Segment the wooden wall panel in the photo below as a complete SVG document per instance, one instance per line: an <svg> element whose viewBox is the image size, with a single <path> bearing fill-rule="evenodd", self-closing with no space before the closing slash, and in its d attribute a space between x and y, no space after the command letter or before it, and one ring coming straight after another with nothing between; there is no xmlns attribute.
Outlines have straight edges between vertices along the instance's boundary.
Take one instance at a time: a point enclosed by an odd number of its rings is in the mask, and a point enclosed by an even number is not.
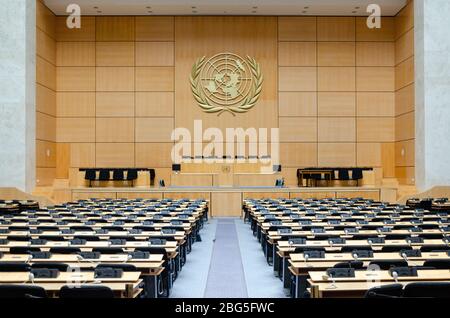
<svg viewBox="0 0 450 318"><path fill-rule="evenodd" d="M122 17L114 16L112 17L96 17L96 41L135 41L135 17Z"/></svg>
<svg viewBox="0 0 450 318"><path fill-rule="evenodd" d="M395 55L394 42L356 42L356 66L368 66L391 67L395 67Z"/></svg>
<svg viewBox="0 0 450 318"><path fill-rule="evenodd" d="M78 168L83 167L85 168L90 167L95 167L95 147L96 147L95 143L70 143L70 166Z"/></svg>
<svg viewBox="0 0 450 318"><path fill-rule="evenodd" d="M379 116L384 117L393 117L395 114L395 93L383 92L357 92L357 115L364 117L375 117Z"/></svg>
<svg viewBox="0 0 450 318"><path fill-rule="evenodd" d="M355 116L356 112L356 100L354 92L324 92L318 94L318 116L331 116L344 117Z"/></svg>
<svg viewBox="0 0 450 318"><path fill-rule="evenodd" d="M36 83L36 111L44 113L52 116L56 116L56 95L55 91L48 88L38 83Z"/></svg>
<svg viewBox="0 0 450 318"><path fill-rule="evenodd" d="M96 118L96 142L108 142L115 143L134 142L135 128L134 118Z"/></svg>
<svg viewBox="0 0 450 318"><path fill-rule="evenodd" d="M318 120L318 142L356 142L356 127L355 118L350 117L346 118L324 117L320 117Z"/></svg>
<svg viewBox="0 0 450 318"><path fill-rule="evenodd" d="M59 179L68 179L69 177L70 159L70 144L68 143L57 143L56 146L56 150L57 154L56 159L56 178Z"/></svg>
<svg viewBox="0 0 450 318"><path fill-rule="evenodd" d="M413 28L414 26L414 1L410 1L398 14L395 20L396 28L396 39L397 39L402 35Z"/></svg>
<svg viewBox="0 0 450 318"><path fill-rule="evenodd" d="M95 42L57 42L56 53L57 58L56 63L57 66L95 66Z"/></svg>
<svg viewBox="0 0 450 318"><path fill-rule="evenodd" d="M56 140L56 127L55 118L46 114L38 112L36 114L36 139L38 140L55 142Z"/></svg>
<svg viewBox="0 0 450 318"><path fill-rule="evenodd" d="M278 103L279 107L279 116L283 116L287 117L292 116L317 116L317 92L278 92L279 99Z"/></svg>
<svg viewBox="0 0 450 318"><path fill-rule="evenodd" d="M280 131L280 142L317 142L317 118L313 117L280 117L279 121Z"/></svg>
<svg viewBox="0 0 450 318"><path fill-rule="evenodd" d="M156 167L154 168L167 167L165 168L171 167L172 163L171 157L172 143L136 143L136 166L143 167Z"/></svg>
<svg viewBox="0 0 450 318"><path fill-rule="evenodd" d="M54 180L56 176L56 169L54 168L36 168L36 186L52 186Z"/></svg>
<svg viewBox="0 0 450 318"><path fill-rule="evenodd" d="M357 143L357 166L366 167L381 167L382 163L381 152L382 152L380 143Z"/></svg>
<svg viewBox="0 0 450 318"><path fill-rule="evenodd" d="M278 17L278 37L279 41L316 41L317 33L317 17Z"/></svg>
<svg viewBox="0 0 450 318"><path fill-rule="evenodd" d="M96 42L96 66L135 66L135 42Z"/></svg>
<svg viewBox="0 0 450 318"><path fill-rule="evenodd" d="M316 79L317 75L317 71L315 67L279 67L279 90L282 91L292 92L295 91L317 91L317 83Z"/></svg>
<svg viewBox="0 0 450 318"><path fill-rule="evenodd" d="M398 90L404 87L413 83L414 81L414 59L415 58L411 57L396 66L395 73L395 86L396 90Z"/></svg>
<svg viewBox="0 0 450 318"><path fill-rule="evenodd" d="M56 17L56 40L59 42L74 41L78 42L83 41L88 41L90 42L95 41L95 17L89 17L83 16L82 21L81 28L77 28L69 29L66 23L67 17Z"/></svg>
<svg viewBox="0 0 450 318"><path fill-rule="evenodd" d="M38 1L36 1L36 25L40 30L44 32L53 39L55 39L55 16L42 2ZM38 41L37 44L39 43Z"/></svg>
<svg viewBox="0 0 450 318"><path fill-rule="evenodd" d="M375 142L379 141L384 142L393 142L395 139L395 119L387 117L386 118L381 117L377 118L357 118L357 138L358 142Z"/></svg>
<svg viewBox="0 0 450 318"><path fill-rule="evenodd" d="M95 93L91 92L59 92L56 94L57 112L57 117L95 117L95 101L96 103Z"/></svg>
<svg viewBox="0 0 450 318"><path fill-rule="evenodd" d="M54 91L56 87L55 66L46 60L38 56L36 58L36 83L38 83Z"/></svg>
<svg viewBox="0 0 450 318"><path fill-rule="evenodd" d="M409 112L414 111L415 107L415 85L411 84L397 91L395 95L395 114L396 116Z"/></svg>
<svg viewBox="0 0 450 318"><path fill-rule="evenodd" d="M316 42L279 42L278 61L278 66L317 66L317 61Z"/></svg>
<svg viewBox="0 0 450 318"><path fill-rule="evenodd" d="M166 92L174 90L174 67L136 67L136 91L143 91Z"/></svg>
<svg viewBox="0 0 450 318"><path fill-rule="evenodd" d="M134 91L135 87L135 68L131 67L96 67L96 91L113 92L130 92Z"/></svg>
<svg viewBox="0 0 450 318"><path fill-rule="evenodd" d="M44 141L40 140L37 140L36 145L36 166L42 168L56 167L56 144L53 142Z"/></svg>
<svg viewBox="0 0 450 318"><path fill-rule="evenodd" d="M395 38L395 18L391 17L381 17L381 28L375 28L371 29L367 27L367 17L356 17L356 41L373 41L378 42L387 41L392 42Z"/></svg>
<svg viewBox="0 0 450 318"><path fill-rule="evenodd" d="M136 66L175 66L174 55L174 42L136 42Z"/></svg>
<svg viewBox="0 0 450 318"><path fill-rule="evenodd" d="M354 167L356 164L356 143L318 143L318 165L322 167L336 166L343 167Z"/></svg>
<svg viewBox="0 0 450 318"><path fill-rule="evenodd" d="M174 129L173 122L173 118L136 118L136 142L170 142L172 130Z"/></svg>
<svg viewBox="0 0 450 318"><path fill-rule="evenodd" d="M345 92L355 91L355 67L318 67L318 91Z"/></svg>
<svg viewBox="0 0 450 318"><path fill-rule="evenodd" d="M283 167L306 167L317 166L317 143L280 143L280 161Z"/></svg>
<svg viewBox="0 0 450 318"><path fill-rule="evenodd" d="M57 91L60 92L65 91L84 92L95 91L95 79L96 71L94 67L57 67L56 77L57 79Z"/></svg>
<svg viewBox="0 0 450 318"><path fill-rule="evenodd" d="M395 81L395 72L394 68L390 67L358 67L356 70L356 75L357 91L374 92L374 91L381 92L393 92L395 87L394 85Z"/></svg>
<svg viewBox="0 0 450 318"><path fill-rule="evenodd" d="M411 167L415 166L415 142L413 139L411 140L396 142L395 145L395 163L397 167Z"/></svg>
<svg viewBox="0 0 450 318"><path fill-rule="evenodd" d="M135 92L136 112L136 117L174 117L174 96L173 92Z"/></svg>
<svg viewBox="0 0 450 318"><path fill-rule="evenodd" d="M96 167L134 167L134 153L135 143L96 143Z"/></svg>
<svg viewBox="0 0 450 318"><path fill-rule="evenodd" d="M411 29L400 37L395 43L395 64L399 64L414 55L414 29Z"/></svg>
<svg viewBox="0 0 450 318"><path fill-rule="evenodd" d="M398 141L413 139L415 138L415 116L414 112L410 112L396 117L395 122L395 140Z"/></svg>
<svg viewBox="0 0 450 318"><path fill-rule="evenodd" d="M355 17L317 17L317 37L318 41L355 41Z"/></svg>
<svg viewBox="0 0 450 318"><path fill-rule="evenodd" d="M355 66L355 42L318 42L318 66Z"/></svg>
<svg viewBox="0 0 450 318"><path fill-rule="evenodd" d="M56 46L55 40L41 29L37 28L36 31L36 52L37 56L38 56L46 60L52 64L55 65L56 61L56 49L55 44Z"/></svg>
<svg viewBox="0 0 450 318"><path fill-rule="evenodd" d="M58 142L95 142L95 118L57 118L56 133Z"/></svg>
<svg viewBox="0 0 450 318"><path fill-rule="evenodd" d="M135 94L132 92L100 92L96 94L96 117L134 117L135 105Z"/></svg>
<svg viewBox="0 0 450 318"><path fill-rule="evenodd" d="M174 41L174 17L154 17L136 17L136 34L135 41Z"/></svg>

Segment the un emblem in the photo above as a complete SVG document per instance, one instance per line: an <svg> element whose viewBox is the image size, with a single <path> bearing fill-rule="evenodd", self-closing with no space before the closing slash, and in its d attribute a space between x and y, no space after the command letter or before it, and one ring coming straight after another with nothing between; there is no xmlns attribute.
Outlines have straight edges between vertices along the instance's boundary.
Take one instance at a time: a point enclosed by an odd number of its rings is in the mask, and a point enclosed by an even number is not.
<svg viewBox="0 0 450 318"><path fill-rule="evenodd" d="M224 112L229 112L233 114L246 112L254 106L258 100L262 90L263 76L262 77L260 66L255 59L248 56L245 59L233 53L220 53L208 59L204 56L198 59L193 65L190 79L191 89L194 97L197 103L205 112L222 114Z"/></svg>

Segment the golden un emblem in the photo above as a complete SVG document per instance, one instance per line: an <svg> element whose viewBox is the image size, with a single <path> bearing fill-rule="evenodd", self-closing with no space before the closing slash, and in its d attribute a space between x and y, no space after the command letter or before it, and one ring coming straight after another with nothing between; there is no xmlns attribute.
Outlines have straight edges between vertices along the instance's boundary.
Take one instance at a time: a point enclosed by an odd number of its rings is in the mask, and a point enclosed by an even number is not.
<svg viewBox="0 0 450 318"><path fill-rule="evenodd" d="M233 53L220 53L208 59L204 56L198 59L193 65L190 79L191 89L194 97L197 103L205 112L222 114L224 112L229 112L233 114L246 112L252 108L259 99L262 89L263 77L261 71L260 66L255 59L248 56L245 59Z"/></svg>

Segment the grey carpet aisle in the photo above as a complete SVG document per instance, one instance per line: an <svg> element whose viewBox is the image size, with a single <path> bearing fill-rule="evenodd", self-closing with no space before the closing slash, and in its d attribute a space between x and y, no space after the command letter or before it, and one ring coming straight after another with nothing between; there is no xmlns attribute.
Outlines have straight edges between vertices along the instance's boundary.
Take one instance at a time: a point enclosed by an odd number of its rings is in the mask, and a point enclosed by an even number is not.
<svg viewBox="0 0 450 318"><path fill-rule="evenodd" d="M214 246L207 281L204 297L215 298L243 298L248 297L244 271L241 256L238 238L234 219L223 218L218 220Z"/></svg>

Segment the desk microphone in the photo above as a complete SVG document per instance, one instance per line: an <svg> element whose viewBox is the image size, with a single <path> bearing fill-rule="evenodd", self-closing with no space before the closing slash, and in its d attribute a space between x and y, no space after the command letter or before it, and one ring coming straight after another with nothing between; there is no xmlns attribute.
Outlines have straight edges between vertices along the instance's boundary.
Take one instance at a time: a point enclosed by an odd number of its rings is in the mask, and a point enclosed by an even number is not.
<svg viewBox="0 0 450 318"><path fill-rule="evenodd" d="M30 280L33 285L34 283L34 275L31 271L29 274L29 282Z"/></svg>
<svg viewBox="0 0 450 318"><path fill-rule="evenodd" d="M307 263L308 258L309 260L309 254L304 254L304 259L306 265Z"/></svg>
<svg viewBox="0 0 450 318"><path fill-rule="evenodd" d="M449 239L448 238L444 238L444 243L448 246L450 243Z"/></svg>
<svg viewBox="0 0 450 318"><path fill-rule="evenodd" d="M396 283L398 283L398 273L395 271L392 272L392 277L393 277Z"/></svg>
<svg viewBox="0 0 450 318"><path fill-rule="evenodd" d="M131 261L132 257L132 255L128 254L126 260L122 263L128 263L126 262Z"/></svg>
<svg viewBox="0 0 450 318"><path fill-rule="evenodd" d="M80 255L75 256L77 257L78 262L81 262L86 261L95 265L99 265L97 263L85 258Z"/></svg>
<svg viewBox="0 0 450 318"><path fill-rule="evenodd" d="M330 287L333 288L337 288L335 279L332 274L329 274L329 277L332 281L332 283Z"/></svg>
<svg viewBox="0 0 450 318"><path fill-rule="evenodd" d="M407 262L408 262L408 259L406 253L402 252L404 253L401 253L402 258Z"/></svg>
<svg viewBox="0 0 450 318"><path fill-rule="evenodd" d="M353 253L352 255L354 259L354 260L358 260L358 254L357 253Z"/></svg>
<svg viewBox="0 0 450 318"><path fill-rule="evenodd" d="M373 244L373 242L370 238L368 241L369 246L372 246Z"/></svg>

